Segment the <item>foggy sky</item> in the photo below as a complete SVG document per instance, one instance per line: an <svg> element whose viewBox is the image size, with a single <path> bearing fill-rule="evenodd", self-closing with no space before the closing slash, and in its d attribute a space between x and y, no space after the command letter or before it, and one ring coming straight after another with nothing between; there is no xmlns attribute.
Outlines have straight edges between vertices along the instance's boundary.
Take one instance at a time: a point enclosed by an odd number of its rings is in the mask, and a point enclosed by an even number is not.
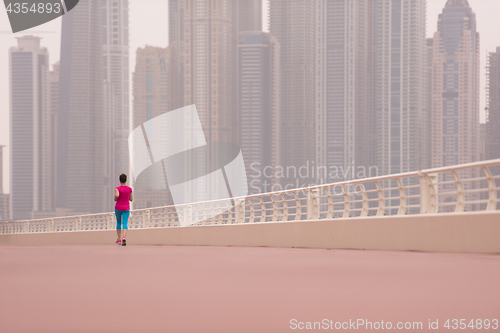
<svg viewBox="0 0 500 333"><path fill-rule="evenodd" d="M50 64L58 62L60 53L61 18L16 34L12 33L6 11L2 8L0 12L0 145L7 145L4 154L4 192L10 193L9 165L10 161L9 138L9 48L17 45L16 37L31 35L42 37L41 46L49 49ZM135 68L135 52L138 47L143 47L147 44L155 46L164 47L168 45L168 1L162 0L129 0L130 48L129 69ZM500 44L500 21L497 16L500 11L500 0L468 0L476 15L477 21L477 28L480 34L481 62L481 89L480 93L481 103L480 109L481 115L481 122L485 122L485 70L487 53L495 50ZM437 18L447 0L427 0L427 37L432 37L437 28ZM268 20L267 14L263 16L264 30L268 31ZM267 11L266 5L263 11ZM150 7L154 10L146 10Z"/></svg>

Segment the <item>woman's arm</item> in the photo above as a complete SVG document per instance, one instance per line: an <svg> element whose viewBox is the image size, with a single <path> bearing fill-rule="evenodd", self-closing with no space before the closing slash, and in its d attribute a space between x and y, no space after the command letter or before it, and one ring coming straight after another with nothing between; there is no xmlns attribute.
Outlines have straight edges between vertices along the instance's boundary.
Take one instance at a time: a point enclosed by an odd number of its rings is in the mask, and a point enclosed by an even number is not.
<svg viewBox="0 0 500 333"><path fill-rule="evenodd" d="M129 198L130 201L133 201L133 192L131 191Z"/></svg>
<svg viewBox="0 0 500 333"><path fill-rule="evenodd" d="M116 202L119 196L119 192L118 189L115 188L115 195L114 199Z"/></svg>

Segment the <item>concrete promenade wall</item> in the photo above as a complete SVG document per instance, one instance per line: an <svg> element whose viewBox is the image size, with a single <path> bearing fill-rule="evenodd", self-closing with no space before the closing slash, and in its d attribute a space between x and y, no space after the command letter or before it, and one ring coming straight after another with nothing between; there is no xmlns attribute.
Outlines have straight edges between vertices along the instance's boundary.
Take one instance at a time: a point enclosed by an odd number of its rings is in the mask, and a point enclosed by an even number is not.
<svg viewBox="0 0 500 333"><path fill-rule="evenodd" d="M129 245L198 245L221 246L251 246L316 248L331 249L353 249L442 252L485 253L500 253L500 210L491 212L475 212L456 214L429 214L423 215L389 216L324 220L313 220L290 222L270 222L249 224L202 226L165 228L131 229L127 238ZM0 235L0 245L91 245L114 244L117 235L113 229L104 231L93 231Z"/></svg>

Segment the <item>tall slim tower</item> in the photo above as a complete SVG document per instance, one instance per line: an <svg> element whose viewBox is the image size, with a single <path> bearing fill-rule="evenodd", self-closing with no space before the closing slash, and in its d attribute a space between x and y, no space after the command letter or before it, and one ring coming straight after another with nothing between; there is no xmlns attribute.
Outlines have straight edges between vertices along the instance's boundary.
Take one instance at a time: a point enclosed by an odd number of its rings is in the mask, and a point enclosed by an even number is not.
<svg viewBox="0 0 500 333"><path fill-rule="evenodd" d="M179 65L177 69L180 87L179 106L195 104L208 142L218 141L235 142L234 118L236 70L234 57L237 49L237 42L238 22L237 17L238 1L224 0L205 1L195 0L174 0L169 2L170 18L170 40L169 45L174 48Z"/></svg>
<svg viewBox="0 0 500 333"><path fill-rule="evenodd" d="M104 87L105 91L104 98L106 114L105 140L105 194L113 193L113 188L120 184L118 178L121 173L129 173L128 145L127 141L130 130L129 125L129 51L128 0L104 0L102 4L102 35ZM107 206L104 210L113 211L113 202L106 199Z"/></svg>
<svg viewBox="0 0 500 333"><path fill-rule="evenodd" d="M270 0L270 33L276 37L281 47L281 70L282 102L281 129L283 134L281 148L283 155L282 163L284 167L297 170L301 167L311 166L314 162L316 157L316 114L315 110L316 104L315 48L316 42L315 37L316 1L302 0L291 1L287 0ZM299 186L315 182L315 177L310 173L305 178L301 178ZM293 173L283 179L284 184L296 184L297 178Z"/></svg>
<svg viewBox="0 0 500 333"><path fill-rule="evenodd" d="M433 45L433 38L427 38L427 73L427 99L426 97L427 105L427 135L427 165L423 168L430 168L432 159L432 79L433 75L432 74L433 54L434 50Z"/></svg>
<svg viewBox="0 0 500 333"><path fill-rule="evenodd" d="M164 48L149 46L142 48L138 48L136 52L136 64L133 76L133 129L141 126L146 122L160 115L176 108L177 103L175 99L177 90L178 82L176 82L174 70L175 64L171 47ZM158 177L154 173L159 171L163 176L163 170L158 170L151 168L144 172L136 179L135 188L136 196L134 202L134 208L149 208L169 205L173 204L171 195L164 182L155 182ZM171 131L167 127L164 131L167 137Z"/></svg>
<svg viewBox="0 0 500 333"><path fill-rule="evenodd" d="M83 213L95 213L105 211L108 206L107 201L112 201L113 194L108 192L105 186L105 132L106 116L103 95L104 91L103 80L103 57L101 0L82 1L72 10L62 17L62 27L60 69L60 91L58 125L58 181L58 207L64 208Z"/></svg>
<svg viewBox="0 0 500 333"><path fill-rule="evenodd" d="M253 31L262 31L262 0L237 0L238 4L238 32Z"/></svg>
<svg viewBox="0 0 500 333"><path fill-rule="evenodd" d="M371 17L371 1L365 0L346 0L336 1L318 0L316 10L316 53L315 51L317 73L316 108L316 165L323 167L341 167L345 170L350 170L354 167L361 166L368 168L370 164L370 133L369 122L370 82L369 78L370 72L370 37L369 33ZM325 183L343 180L330 177L328 171L316 176L320 181ZM345 174L349 180L353 177L353 173L349 172Z"/></svg>
<svg viewBox="0 0 500 333"><path fill-rule="evenodd" d="M437 167L467 163L478 161L479 157L479 40L479 34L476 30L476 18L467 0L448 0L444 9L438 20L438 29L433 38L432 85L432 166Z"/></svg>
<svg viewBox="0 0 500 333"><path fill-rule="evenodd" d="M58 137L57 134L58 126L59 100L59 90L60 68L59 61L53 64L53 70L49 72L50 92L50 122L52 131L50 144L51 146L51 150L53 153L51 157L51 168L50 172L52 181L52 186L53 190L51 194L51 199L53 203L53 209L57 209L57 148L58 144L57 141Z"/></svg>
<svg viewBox="0 0 500 333"><path fill-rule="evenodd" d="M178 79L177 83L179 87L177 108L194 104L197 110L206 141L211 149L218 149L212 142L223 142L238 143L238 44L239 32L243 30L261 30L261 0L173 0L169 2L170 20L170 39L169 46L173 51L176 64L174 74ZM207 167L207 162L198 157L197 161L190 164L203 168ZM218 193L218 185L206 183L200 187L213 188ZM219 153L212 151L215 156Z"/></svg>
<svg viewBox="0 0 500 333"><path fill-rule="evenodd" d="M40 48L40 37L25 36L18 38L18 46L10 49L10 82L11 92L10 96L11 134L11 179L12 217L17 220L33 218L35 212L54 211L54 204L52 200L53 182L51 178L52 160L53 152L51 148L52 134L51 122L49 68L49 56L46 48Z"/></svg>
<svg viewBox="0 0 500 333"><path fill-rule="evenodd" d="M281 103L280 96L280 48L276 38L268 33L256 31L254 32L241 32L239 48L239 93L238 113L239 117L239 141L245 161L246 171L250 193L256 193L267 192L281 188L271 188L278 181L266 170L280 165L280 132L281 128L280 119Z"/></svg>
<svg viewBox="0 0 500 333"><path fill-rule="evenodd" d="M372 82L373 90L372 97L375 152L374 163L378 168L379 174L392 174L422 169L426 164L427 91L426 86L427 77L426 66L427 57L425 32L426 20L426 0L393 1L389 0L372 0Z"/></svg>
<svg viewBox="0 0 500 333"><path fill-rule="evenodd" d="M497 47L496 52L491 52L488 57L487 74L487 105L486 112L487 110L486 144L486 159L493 159L500 158L500 47Z"/></svg>

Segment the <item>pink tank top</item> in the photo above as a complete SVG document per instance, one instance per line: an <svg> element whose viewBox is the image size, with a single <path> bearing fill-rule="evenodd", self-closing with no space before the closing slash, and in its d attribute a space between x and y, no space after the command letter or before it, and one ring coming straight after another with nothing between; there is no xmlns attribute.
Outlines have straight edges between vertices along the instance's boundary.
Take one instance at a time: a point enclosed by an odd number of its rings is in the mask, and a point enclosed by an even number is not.
<svg viewBox="0 0 500 333"><path fill-rule="evenodd" d="M115 208L116 210L125 211L130 210L129 198L132 191L131 187L125 186L120 186L116 188L119 192L119 196L116 202Z"/></svg>

